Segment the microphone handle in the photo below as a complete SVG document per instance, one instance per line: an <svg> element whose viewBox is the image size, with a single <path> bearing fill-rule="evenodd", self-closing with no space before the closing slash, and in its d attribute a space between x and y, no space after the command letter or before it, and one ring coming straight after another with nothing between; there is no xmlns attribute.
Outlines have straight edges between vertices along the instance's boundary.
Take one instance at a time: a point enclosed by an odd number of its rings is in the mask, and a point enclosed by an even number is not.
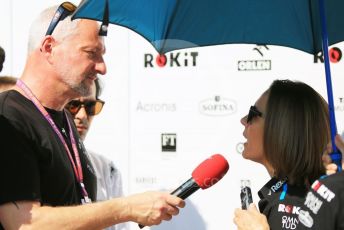
<svg viewBox="0 0 344 230"><path fill-rule="evenodd" d="M192 177L189 180L184 183L171 193L171 194L176 196L184 200L200 188L197 183L196 183ZM141 229L146 226L139 224L140 229Z"/></svg>
<svg viewBox="0 0 344 230"><path fill-rule="evenodd" d="M171 194L176 196L184 200L200 188L193 178L191 177L189 180L184 183L171 193Z"/></svg>

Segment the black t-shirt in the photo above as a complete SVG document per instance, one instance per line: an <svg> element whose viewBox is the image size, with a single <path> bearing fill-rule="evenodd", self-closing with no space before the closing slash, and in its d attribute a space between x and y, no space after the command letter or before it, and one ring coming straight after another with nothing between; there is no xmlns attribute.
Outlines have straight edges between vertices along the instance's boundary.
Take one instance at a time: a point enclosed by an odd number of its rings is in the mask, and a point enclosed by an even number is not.
<svg viewBox="0 0 344 230"><path fill-rule="evenodd" d="M283 186L286 180L279 180L273 177L269 182L264 185L258 193L261 200L258 203L261 214L262 213L266 216L271 230L284 229L300 229L300 224L298 219L298 215L301 207L303 203L307 191L306 187L301 187L288 185L286 193L284 198L281 198L281 194L283 191Z"/></svg>
<svg viewBox="0 0 344 230"><path fill-rule="evenodd" d="M307 193L305 201L301 211L299 215L300 222L304 225L304 229L329 230L344 230L344 171L334 174L318 180L313 183L311 190Z"/></svg>
<svg viewBox="0 0 344 230"><path fill-rule="evenodd" d="M74 174L73 168L63 144L49 124L31 101L26 98L16 91L12 90L0 94L0 174L1 187L0 192L0 205L8 202L28 200L35 201L40 201L42 205L57 206L63 206L80 204L82 198L79 185ZM96 177L83 145L76 130L73 120L69 118L77 144L83 171L85 187L91 199L95 201L96 195ZM61 127L65 119L62 112L48 110L56 124Z"/></svg>

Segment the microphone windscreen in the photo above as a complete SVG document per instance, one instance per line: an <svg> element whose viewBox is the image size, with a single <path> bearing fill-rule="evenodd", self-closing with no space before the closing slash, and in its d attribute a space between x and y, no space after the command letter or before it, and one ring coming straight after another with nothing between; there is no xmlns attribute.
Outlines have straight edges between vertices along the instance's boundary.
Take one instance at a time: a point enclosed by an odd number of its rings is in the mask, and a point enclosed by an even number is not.
<svg viewBox="0 0 344 230"><path fill-rule="evenodd" d="M220 154L216 154L203 161L192 173L192 177L197 184L200 188L205 189L210 187L219 181L227 172L229 168L229 165L226 159Z"/></svg>

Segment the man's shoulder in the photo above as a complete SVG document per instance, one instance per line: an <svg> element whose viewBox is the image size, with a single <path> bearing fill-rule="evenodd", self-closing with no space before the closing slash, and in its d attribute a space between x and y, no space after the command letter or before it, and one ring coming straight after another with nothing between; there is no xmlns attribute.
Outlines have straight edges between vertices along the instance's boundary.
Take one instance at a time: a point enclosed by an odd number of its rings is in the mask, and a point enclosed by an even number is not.
<svg viewBox="0 0 344 230"><path fill-rule="evenodd" d="M14 90L9 90L4 92L0 93L0 114L2 114L10 119L15 117L23 113L29 109L32 109L32 103L26 98L18 92ZM27 112L31 113L31 110Z"/></svg>

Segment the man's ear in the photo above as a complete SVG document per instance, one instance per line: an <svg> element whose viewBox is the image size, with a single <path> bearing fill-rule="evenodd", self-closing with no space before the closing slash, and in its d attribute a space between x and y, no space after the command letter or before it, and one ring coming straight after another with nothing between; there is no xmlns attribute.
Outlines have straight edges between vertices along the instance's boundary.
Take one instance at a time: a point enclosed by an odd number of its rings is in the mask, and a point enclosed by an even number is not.
<svg viewBox="0 0 344 230"><path fill-rule="evenodd" d="M55 41L55 40L52 36L48 35L49 36L45 36L45 37L41 42L40 46L40 50L41 54L48 60L49 63L51 60L52 52Z"/></svg>

